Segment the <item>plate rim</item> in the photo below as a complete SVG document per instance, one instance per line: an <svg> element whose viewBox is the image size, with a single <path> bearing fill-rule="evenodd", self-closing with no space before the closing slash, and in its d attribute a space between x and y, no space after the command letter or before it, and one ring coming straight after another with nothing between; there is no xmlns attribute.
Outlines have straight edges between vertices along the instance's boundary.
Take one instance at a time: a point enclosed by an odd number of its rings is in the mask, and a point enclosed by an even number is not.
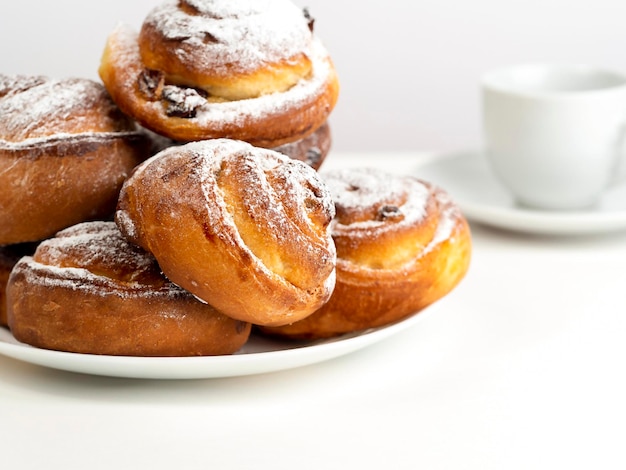
<svg viewBox="0 0 626 470"><path fill-rule="evenodd" d="M411 327L431 314L434 309L431 305L395 323L377 328L325 340L312 341L310 345L265 351L213 356L174 357L155 357L95 355L44 349L18 342L7 327L0 328L0 355L24 362L52 369L97 376L137 379L172 380L239 377L287 370L322 362L342 356L379 342Z"/></svg>

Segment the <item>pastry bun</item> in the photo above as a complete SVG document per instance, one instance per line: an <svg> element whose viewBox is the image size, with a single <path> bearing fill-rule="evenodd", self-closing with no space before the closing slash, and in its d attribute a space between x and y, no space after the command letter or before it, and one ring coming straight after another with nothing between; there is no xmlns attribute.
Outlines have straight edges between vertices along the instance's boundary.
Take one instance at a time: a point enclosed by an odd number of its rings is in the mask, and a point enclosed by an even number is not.
<svg viewBox="0 0 626 470"><path fill-rule="evenodd" d="M234 353L247 341L251 325L227 317L167 280L162 274L154 258L125 240L113 222L87 222L65 229L52 238L41 243L32 257L24 257L14 267L7 286L8 325L17 340L41 348L91 354L142 356L182 356L213 355Z"/></svg>
<svg viewBox="0 0 626 470"><path fill-rule="evenodd" d="M298 322L276 328L262 328L264 334L303 339L325 338L387 325L412 315L448 294L463 278L469 266L471 251L471 238L468 223L446 192L416 178L392 175L369 169L348 169L323 174L334 197L337 214L332 225L332 233L337 249L337 283L330 301L310 316Z"/></svg>
<svg viewBox="0 0 626 470"><path fill-rule="evenodd" d="M59 230L86 220L110 217L114 211L120 187L132 168L148 156L150 144L146 136L137 130L134 123L120 112L101 85L87 79L67 79L57 80L40 77L0 75L0 203L0 245L38 241L53 235Z"/></svg>
<svg viewBox="0 0 626 470"><path fill-rule="evenodd" d="M246 141L257 146L270 148L301 139L312 133L326 121L337 101L339 85L333 64L326 50L313 32L313 22L307 13L286 0L248 0L235 2L227 0L182 0L160 4L148 14L139 33L124 25L118 26L109 37L101 60L100 75L107 89L120 108L147 128L174 140L183 142L216 138L228 138Z"/></svg>
<svg viewBox="0 0 626 470"><path fill-rule="evenodd" d="M315 170L302 162L294 160L274 151L254 147L244 142L225 139L217 139L190 143L164 150L139 166L123 186L115 219L125 236L154 255L168 278L231 317L257 324L278 325L297 321L316 310L328 300L335 282L335 247L328 229L335 211L328 190Z"/></svg>

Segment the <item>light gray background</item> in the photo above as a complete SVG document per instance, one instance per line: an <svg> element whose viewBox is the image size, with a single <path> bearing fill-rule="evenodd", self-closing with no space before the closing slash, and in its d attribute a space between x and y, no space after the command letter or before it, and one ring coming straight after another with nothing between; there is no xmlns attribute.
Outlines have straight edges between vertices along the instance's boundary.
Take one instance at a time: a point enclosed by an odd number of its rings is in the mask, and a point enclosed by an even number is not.
<svg viewBox="0 0 626 470"><path fill-rule="evenodd" d="M295 0L299 6L308 6L316 21L316 31L330 51L338 70L342 86L340 101L331 118L335 151L454 151L478 147L481 141L478 83L481 74L492 67L521 62L566 62L599 65L626 71L626 0L391 0L385 1ZM0 15L0 72L96 78L100 55L107 35L119 21L139 27L145 15L160 0L117 0L99 1L55 0L21 0L3 3Z"/></svg>

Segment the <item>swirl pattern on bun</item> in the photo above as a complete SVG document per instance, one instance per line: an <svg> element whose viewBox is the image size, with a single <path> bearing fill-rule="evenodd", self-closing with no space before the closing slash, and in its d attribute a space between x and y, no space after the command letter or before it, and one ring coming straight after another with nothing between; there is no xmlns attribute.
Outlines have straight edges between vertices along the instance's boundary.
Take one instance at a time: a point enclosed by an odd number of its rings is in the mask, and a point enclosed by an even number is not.
<svg viewBox="0 0 626 470"><path fill-rule="evenodd" d="M52 238L41 243L33 255L22 258L13 268L7 288L9 326L15 338L22 342L41 348L93 354L144 356L187 356L229 354L238 351L247 340L250 332L250 325L227 317L167 280L161 273L158 265L152 256L125 240L113 222L87 222L66 229Z"/></svg>
<svg viewBox="0 0 626 470"><path fill-rule="evenodd" d="M468 224L459 209L443 190L415 178L392 175L369 169L348 169L323 174L335 199L337 214L332 225L332 233L337 249L337 276L336 287L330 300L318 311L298 322L276 328L262 328L263 333L279 336L308 339L330 337L387 325L412 315L445 296L461 281L469 267L471 252L471 238Z"/></svg>
<svg viewBox="0 0 626 470"><path fill-rule="evenodd" d="M164 150L139 166L122 188L115 220L128 239L154 254L166 276L174 282L231 317L261 325L279 325L296 321L315 311L328 300L334 286L336 251L328 228L335 211L328 189L315 170L305 164L274 151L254 147L244 142L225 139L217 139L190 143Z"/></svg>

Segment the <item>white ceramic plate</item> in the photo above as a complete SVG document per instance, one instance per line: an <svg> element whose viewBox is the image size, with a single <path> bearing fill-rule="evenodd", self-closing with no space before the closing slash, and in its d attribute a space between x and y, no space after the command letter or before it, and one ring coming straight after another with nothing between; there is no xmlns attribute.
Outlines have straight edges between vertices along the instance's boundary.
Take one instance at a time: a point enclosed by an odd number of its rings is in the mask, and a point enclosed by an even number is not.
<svg viewBox="0 0 626 470"><path fill-rule="evenodd" d="M582 235L612 232L626 229L626 184L614 187L607 191L597 206L590 210L565 212L532 210L518 206L511 195L495 178L481 152L476 151L438 157L415 170L415 174L419 177L439 185L451 194L468 219L500 228L531 233L558 235Z"/></svg>
<svg viewBox="0 0 626 470"><path fill-rule="evenodd" d="M393 325L356 334L343 336L338 338L313 342L295 342L277 341L253 335L241 351L234 355L197 357L140 357L93 355L72 353L40 349L18 342L6 328L0 327L0 354L30 363L51 368L74 372L114 377L153 379L195 379L243 376L284 370L317 363L347 354L378 342L410 327L425 317L432 307Z"/></svg>

